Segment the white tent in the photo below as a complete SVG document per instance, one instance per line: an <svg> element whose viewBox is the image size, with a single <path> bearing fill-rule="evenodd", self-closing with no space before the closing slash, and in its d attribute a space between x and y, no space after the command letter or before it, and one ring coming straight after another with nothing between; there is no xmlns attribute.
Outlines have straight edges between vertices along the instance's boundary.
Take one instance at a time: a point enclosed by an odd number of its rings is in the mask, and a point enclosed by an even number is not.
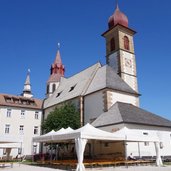
<svg viewBox="0 0 171 171"><path fill-rule="evenodd" d="M75 140L77 157L78 158L78 162L76 171L84 171L85 169L84 165L83 164L83 160L84 152L86 144L89 139L97 140L101 140L120 141L133 141L131 142L140 141L148 141L155 142L156 144L156 152L159 159L160 157L160 150L158 145L159 141L156 137L153 141L152 137L151 139L146 137L145 139L137 137L137 134L136 134L129 132L129 134L128 136L128 132L125 132L126 130L118 132L112 133L101 130L96 128L89 124L86 124L86 125L79 129L66 132L62 133L54 134L52 136L52 142L57 142L69 140ZM158 162L156 163L159 165L162 163ZM33 141L35 140L34 138Z"/></svg>
<svg viewBox="0 0 171 171"><path fill-rule="evenodd" d="M63 128L62 128L59 130L55 132L54 130L53 130L46 134L39 136L33 137L33 141L36 142L52 142L53 140L53 136L56 135L67 133L71 131L73 131L73 129L69 127L65 129Z"/></svg>
<svg viewBox="0 0 171 171"><path fill-rule="evenodd" d="M103 140L113 140L117 141L116 140L120 141L125 139L125 137L120 135L116 135L116 136L112 133L101 130L96 128L89 124L86 124L86 125L76 130L70 131L66 133L62 134L59 134L53 135L53 141L68 140L70 140L80 138L86 139Z"/></svg>

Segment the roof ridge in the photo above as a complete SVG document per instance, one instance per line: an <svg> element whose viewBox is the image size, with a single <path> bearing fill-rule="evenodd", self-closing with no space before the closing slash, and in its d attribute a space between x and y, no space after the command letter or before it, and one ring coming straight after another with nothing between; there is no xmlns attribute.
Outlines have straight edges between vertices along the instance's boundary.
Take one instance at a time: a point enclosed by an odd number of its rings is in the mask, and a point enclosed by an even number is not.
<svg viewBox="0 0 171 171"><path fill-rule="evenodd" d="M91 78L89 78L87 82L87 87L85 84L85 91L84 88L81 94L82 95L84 95L87 91L90 85L96 74L98 70L101 66L102 65L98 62L94 72L92 73Z"/></svg>
<svg viewBox="0 0 171 171"><path fill-rule="evenodd" d="M119 112L120 116L122 120L123 121L124 121L120 110L119 105L120 102L118 100L115 104L117 105L117 108Z"/></svg>

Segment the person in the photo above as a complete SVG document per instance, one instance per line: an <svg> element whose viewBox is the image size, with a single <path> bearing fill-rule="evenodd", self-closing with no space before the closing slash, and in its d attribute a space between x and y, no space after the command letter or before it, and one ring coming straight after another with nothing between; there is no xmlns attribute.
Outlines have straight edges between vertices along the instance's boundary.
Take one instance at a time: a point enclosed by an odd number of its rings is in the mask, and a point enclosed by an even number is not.
<svg viewBox="0 0 171 171"><path fill-rule="evenodd" d="M131 152L128 158L130 160L136 160L136 159Z"/></svg>

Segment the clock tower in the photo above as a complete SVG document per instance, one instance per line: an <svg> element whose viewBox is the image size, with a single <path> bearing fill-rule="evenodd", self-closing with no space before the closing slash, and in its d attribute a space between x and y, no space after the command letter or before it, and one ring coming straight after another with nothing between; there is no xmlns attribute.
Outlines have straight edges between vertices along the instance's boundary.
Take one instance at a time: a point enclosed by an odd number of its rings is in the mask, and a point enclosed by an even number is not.
<svg viewBox="0 0 171 171"><path fill-rule="evenodd" d="M104 33L102 35L106 40L106 63L113 68L124 81L134 90L138 93L137 77L136 72L136 63L135 59L134 46L133 37L136 32L128 27L128 19L126 15L119 10L118 3L113 14L109 19L108 24L109 29Z"/></svg>

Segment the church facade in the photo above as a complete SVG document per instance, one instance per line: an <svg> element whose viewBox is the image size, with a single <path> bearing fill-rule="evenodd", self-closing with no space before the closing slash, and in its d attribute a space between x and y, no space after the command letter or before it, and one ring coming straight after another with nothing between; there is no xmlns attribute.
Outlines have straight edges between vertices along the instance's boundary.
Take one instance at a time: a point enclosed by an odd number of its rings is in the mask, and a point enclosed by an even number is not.
<svg viewBox="0 0 171 171"><path fill-rule="evenodd" d="M106 65L102 65L97 63L78 73L69 78L64 77L65 68L61 59L60 52L58 51L54 62L51 67L50 79L47 82L47 97L44 102L43 107L45 119L47 117L50 111L66 102L73 102L80 111L80 118L81 125L85 125L86 123L90 123L96 127L110 132L114 132L124 127L138 132L143 135L150 135L157 134L161 141L161 152L163 156L171 156L171 121L168 120L157 115L140 108L139 105L139 97L136 67L136 61L133 37L136 32L128 26L128 19L126 15L122 13L117 5L115 10L108 20L108 30L102 34L106 42ZM148 143L115 143L110 143L106 147L106 143L100 142L96 147L92 153L95 155L102 155L102 150L105 157L120 154L125 157L132 153L137 156L151 156L155 155L155 149L154 144Z"/></svg>
<svg viewBox="0 0 171 171"><path fill-rule="evenodd" d="M31 92L30 75L28 73L25 83L23 93L19 96L7 94L0 94L0 119L3 124L0 124L0 136L8 136L13 135L20 137L23 141L22 147L16 145L16 147L11 151L9 151L11 155L15 156L18 154L29 155L40 151L37 144L32 144L32 137L41 135L41 124L42 120L47 118L48 114L56 108L67 102L73 102L80 112L80 122L82 126L89 123L96 127L110 132L114 132L124 128L136 131L141 135L150 135L157 134L160 140L161 156L171 156L171 121L150 112L140 108L138 85L136 67L136 58L134 48L134 39L133 37L136 32L128 26L128 19L126 15L122 13L117 5L113 14L109 17L108 24L108 29L101 35L105 38L106 52L106 64L104 65L98 62L82 71L68 78L65 78L65 68L61 58L60 51L58 50L54 61L50 68L50 75L47 84L46 97L44 101L34 98ZM136 142L132 143L116 142L103 142L99 141L93 150L92 148L91 154L98 157L113 157L120 156L127 157L131 152L135 156L154 156L155 154L154 144L150 143L140 143ZM0 148L0 157L6 155L6 151ZM9 149L6 145L5 149Z"/></svg>

